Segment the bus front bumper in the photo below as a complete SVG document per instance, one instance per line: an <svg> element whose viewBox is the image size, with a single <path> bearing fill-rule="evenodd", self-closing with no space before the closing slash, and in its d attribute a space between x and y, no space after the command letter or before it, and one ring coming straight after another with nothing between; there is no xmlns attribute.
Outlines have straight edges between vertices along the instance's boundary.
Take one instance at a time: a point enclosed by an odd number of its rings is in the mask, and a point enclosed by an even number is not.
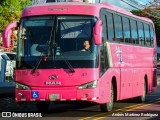
<svg viewBox="0 0 160 120"><path fill-rule="evenodd" d="M70 88L68 87L64 89L47 89L43 90L39 88L37 89L28 90L24 90L16 89L15 92L15 97L16 95L15 99L17 103L22 102L40 101L89 101L97 103L99 103L99 96L98 98L99 92L97 88L91 89L86 89L78 90L74 88Z"/></svg>

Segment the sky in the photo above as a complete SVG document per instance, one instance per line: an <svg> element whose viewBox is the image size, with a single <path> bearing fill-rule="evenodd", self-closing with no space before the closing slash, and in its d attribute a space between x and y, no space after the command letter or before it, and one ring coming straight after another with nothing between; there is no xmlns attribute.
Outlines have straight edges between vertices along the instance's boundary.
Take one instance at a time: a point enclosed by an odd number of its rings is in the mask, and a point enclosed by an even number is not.
<svg viewBox="0 0 160 120"><path fill-rule="evenodd" d="M132 7L124 2L123 2L120 0L105 0L108 2L115 5L126 9L129 10L136 9ZM154 1L152 0L134 0L140 3L141 4L145 5L151 1ZM126 0L126 1L127 1L128 0Z"/></svg>
<svg viewBox="0 0 160 120"><path fill-rule="evenodd" d="M153 0L134 0L142 4L146 4L151 1Z"/></svg>

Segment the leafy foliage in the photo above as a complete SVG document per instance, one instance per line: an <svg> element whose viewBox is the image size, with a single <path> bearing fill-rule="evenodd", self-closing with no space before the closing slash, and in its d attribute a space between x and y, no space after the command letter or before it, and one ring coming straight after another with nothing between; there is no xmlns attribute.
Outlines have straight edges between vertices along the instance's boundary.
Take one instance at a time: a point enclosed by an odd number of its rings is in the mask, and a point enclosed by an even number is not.
<svg viewBox="0 0 160 120"><path fill-rule="evenodd" d="M142 16L142 10L132 10L131 12L134 14L138 16Z"/></svg>
<svg viewBox="0 0 160 120"><path fill-rule="evenodd" d="M31 4L31 0L0 0L0 32L2 32L6 26L8 24L13 21L18 21L20 18L21 12L24 8L30 4Z"/></svg>

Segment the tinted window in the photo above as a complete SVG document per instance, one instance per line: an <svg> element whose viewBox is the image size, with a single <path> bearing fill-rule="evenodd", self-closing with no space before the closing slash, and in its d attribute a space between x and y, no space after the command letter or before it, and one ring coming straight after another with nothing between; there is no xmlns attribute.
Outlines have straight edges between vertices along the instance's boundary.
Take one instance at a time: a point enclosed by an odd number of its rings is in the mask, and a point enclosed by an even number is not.
<svg viewBox="0 0 160 120"><path fill-rule="evenodd" d="M123 41L122 27L122 25L121 16L117 15L115 15L115 20L114 18L115 21L115 25L116 35L115 38L116 36L115 40L118 41Z"/></svg>
<svg viewBox="0 0 160 120"><path fill-rule="evenodd" d="M144 39L144 35L143 24L142 22L138 22L138 27L139 41L140 46L141 45L145 45Z"/></svg>
<svg viewBox="0 0 160 120"><path fill-rule="evenodd" d="M131 43L130 37L131 39L130 28L129 19L125 17L122 17L123 24L124 36L124 41L127 43Z"/></svg>
<svg viewBox="0 0 160 120"><path fill-rule="evenodd" d="M114 28L113 24L114 26L113 21L113 14L111 13L107 13L107 21L108 35L108 39L109 41L113 41L115 37L114 36Z"/></svg>
<svg viewBox="0 0 160 120"><path fill-rule="evenodd" d="M132 42L134 44L139 44L139 42L137 30L137 22L135 20L131 20L130 22L131 24L131 28Z"/></svg>
<svg viewBox="0 0 160 120"><path fill-rule="evenodd" d="M150 25L150 30L151 42L151 46L153 46L154 36L154 31L152 25Z"/></svg>
<svg viewBox="0 0 160 120"><path fill-rule="evenodd" d="M147 46L151 46L150 33L149 29L149 25L148 24L144 24L145 36L145 45Z"/></svg>
<svg viewBox="0 0 160 120"><path fill-rule="evenodd" d="M21 28L18 36L19 38L17 48L18 46L17 59L17 68L32 68L36 67L37 63L43 56L47 56L47 60L45 61L42 60L38 67L39 68L47 69L52 68L67 68L67 66L65 62L64 62L66 59L70 61L71 65L75 68L81 68L92 67L97 66L98 61L97 57L98 53L98 48L94 43L94 41L92 35L92 30L94 26L97 19L95 17L85 16L68 16L46 15L44 16L38 16L22 18L21 23ZM90 48L86 48L87 45Z"/></svg>
<svg viewBox="0 0 160 120"><path fill-rule="evenodd" d="M103 14L102 15L102 19L103 23L102 21L103 25L102 38L102 39L104 43L107 39L107 27L106 22L107 16Z"/></svg>

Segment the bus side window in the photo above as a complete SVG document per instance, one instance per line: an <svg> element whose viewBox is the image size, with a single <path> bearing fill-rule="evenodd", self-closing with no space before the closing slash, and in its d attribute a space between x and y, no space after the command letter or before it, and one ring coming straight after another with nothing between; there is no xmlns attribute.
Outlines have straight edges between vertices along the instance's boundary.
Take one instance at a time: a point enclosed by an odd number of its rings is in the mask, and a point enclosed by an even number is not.
<svg viewBox="0 0 160 120"><path fill-rule="evenodd" d="M149 25L148 24L144 24L145 36L145 45L147 46L151 46L151 42L149 29Z"/></svg>
<svg viewBox="0 0 160 120"><path fill-rule="evenodd" d="M124 41L123 36L122 32L123 34L122 23L121 16L115 14L114 18L115 22L115 33L116 31L115 41L122 42Z"/></svg>
<svg viewBox="0 0 160 120"><path fill-rule="evenodd" d="M142 22L138 22L138 30L139 40L139 44L143 46L145 45L144 37L144 33L143 24Z"/></svg>
<svg viewBox="0 0 160 120"><path fill-rule="evenodd" d="M130 23L131 23L131 27L132 39L133 44L139 44L138 35L137 31L138 33L137 28L137 22L135 20L131 20Z"/></svg>
<svg viewBox="0 0 160 120"><path fill-rule="evenodd" d="M113 41L115 38L114 32L115 34L114 29L115 31L114 27L113 18L113 14L108 12L107 15L107 21L108 35L108 39L109 41Z"/></svg>
<svg viewBox="0 0 160 120"><path fill-rule="evenodd" d="M131 39L130 26L129 19L125 17L122 17L123 24L124 38L124 42L127 43L132 43Z"/></svg>
<svg viewBox="0 0 160 120"><path fill-rule="evenodd" d="M150 30L151 42L151 46L153 47L154 35L154 31L152 25L150 23L149 27L150 25Z"/></svg>
<svg viewBox="0 0 160 120"><path fill-rule="evenodd" d="M107 38L107 35L108 31L106 22L107 18L106 20L107 16L103 14L102 17L102 27L103 25L102 38L103 42L106 42Z"/></svg>

